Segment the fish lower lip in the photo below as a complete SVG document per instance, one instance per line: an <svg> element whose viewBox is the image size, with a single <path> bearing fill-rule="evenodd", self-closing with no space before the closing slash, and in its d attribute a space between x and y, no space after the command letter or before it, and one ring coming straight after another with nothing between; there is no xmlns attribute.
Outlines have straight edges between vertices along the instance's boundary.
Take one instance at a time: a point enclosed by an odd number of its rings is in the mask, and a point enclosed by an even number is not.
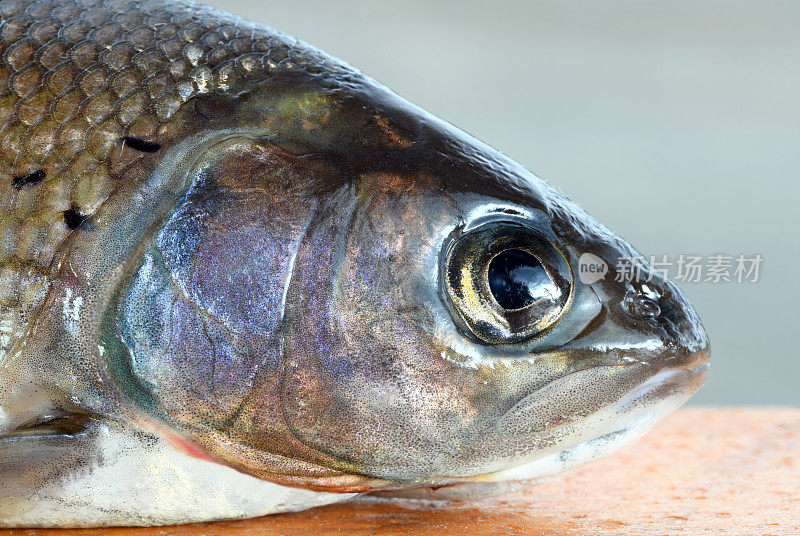
<svg viewBox="0 0 800 536"><path fill-rule="evenodd" d="M708 369L710 366L710 358L708 350L704 350L693 355L691 360L678 366L668 367L667 370L676 370L699 371L699 369Z"/></svg>

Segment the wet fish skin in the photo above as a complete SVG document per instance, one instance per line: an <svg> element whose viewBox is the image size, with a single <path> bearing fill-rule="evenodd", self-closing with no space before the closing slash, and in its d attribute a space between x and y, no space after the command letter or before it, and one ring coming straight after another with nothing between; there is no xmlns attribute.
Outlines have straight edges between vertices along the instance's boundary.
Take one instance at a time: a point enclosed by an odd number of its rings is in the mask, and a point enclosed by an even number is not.
<svg viewBox="0 0 800 536"><path fill-rule="evenodd" d="M0 166L2 215L0 249L0 427L0 526L149 525L253 515L302 508L347 497L346 493L471 483L488 488L498 481L540 477L606 452L644 432L653 422L692 395L706 377L707 338L691 306L675 286L643 266L646 282L618 282L609 277L588 285L577 278L579 256L588 252L608 261L637 255L634 249L512 160L403 100L360 72L284 34L193 3L152 1L0 2ZM449 249L480 222L508 230L522 228L567 273L569 300L553 325L529 338L501 345L477 339L440 279ZM130 499L131 476L122 469L142 459L136 485L141 502ZM75 485L97 484L89 498L65 500ZM173 489L153 467L186 483L183 490ZM658 314L642 314L639 303L656 302ZM256 490L248 501L241 497L241 487ZM80 428L56 426L47 422L81 423Z"/></svg>

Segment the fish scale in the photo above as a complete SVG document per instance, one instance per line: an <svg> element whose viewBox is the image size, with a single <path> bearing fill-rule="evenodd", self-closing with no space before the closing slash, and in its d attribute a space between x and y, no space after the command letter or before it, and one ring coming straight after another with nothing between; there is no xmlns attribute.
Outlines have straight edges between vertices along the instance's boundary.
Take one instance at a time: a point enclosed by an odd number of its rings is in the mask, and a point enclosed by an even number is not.
<svg viewBox="0 0 800 536"><path fill-rule="evenodd" d="M193 97L201 93L239 91L249 83L298 71L344 70L348 69L288 36L209 7L181 2L112 0L86 0L81 2L4 0L0 4L0 190L0 358L7 353L46 294L52 260L70 231L63 214L72 207L83 216L91 216L113 193L131 165L147 155L129 147L122 141L127 135L167 146L186 133L172 120L181 107ZM15 181L41 170L46 175L38 183L15 185Z"/></svg>

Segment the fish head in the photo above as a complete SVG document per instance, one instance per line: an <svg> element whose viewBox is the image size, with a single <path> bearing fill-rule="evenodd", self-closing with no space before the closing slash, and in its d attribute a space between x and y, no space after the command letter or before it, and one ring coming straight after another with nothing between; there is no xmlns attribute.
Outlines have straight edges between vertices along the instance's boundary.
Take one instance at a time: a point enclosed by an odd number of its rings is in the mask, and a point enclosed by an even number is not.
<svg viewBox="0 0 800 536"><path fill-rule="evenodd" d="M642 435L659 419L685 402L703 383L708 367L706 334L685 295L626 243L550 186L497 151L373 86L357 97L303 94L290 109L301 115L309 111L296 103L314 102L313 113L330 122L333 133L301 119L281 122L295 126L273 138L218 148L191 191L161 230L120 302L125 357L151 405L160 409L166 421L217 459L246 472L284 483L337 491L436 486L467 482L539 478L607 453ZM259 99L248 105L275 109Z"/></svg>

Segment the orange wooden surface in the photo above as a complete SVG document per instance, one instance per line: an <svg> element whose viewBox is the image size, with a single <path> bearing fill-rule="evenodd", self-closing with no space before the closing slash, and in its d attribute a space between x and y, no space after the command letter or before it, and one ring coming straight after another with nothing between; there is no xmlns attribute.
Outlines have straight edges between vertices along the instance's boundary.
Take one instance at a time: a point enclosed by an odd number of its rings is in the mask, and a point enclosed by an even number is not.
<svg viewBox="0 0 800 536"><path fill-rule="evenodd" d="M358 501L314 509L294 514L277 515L252 520L144 529L0 530L0 536L162 536L385 535L562 535L566 536L667 535L740 535L745 536L800 535L800 409L770 409L685 409L672 416L642 440L614 456L593 463L525 491L479 502L446 504L434 507L420 503Z"/></svg>

